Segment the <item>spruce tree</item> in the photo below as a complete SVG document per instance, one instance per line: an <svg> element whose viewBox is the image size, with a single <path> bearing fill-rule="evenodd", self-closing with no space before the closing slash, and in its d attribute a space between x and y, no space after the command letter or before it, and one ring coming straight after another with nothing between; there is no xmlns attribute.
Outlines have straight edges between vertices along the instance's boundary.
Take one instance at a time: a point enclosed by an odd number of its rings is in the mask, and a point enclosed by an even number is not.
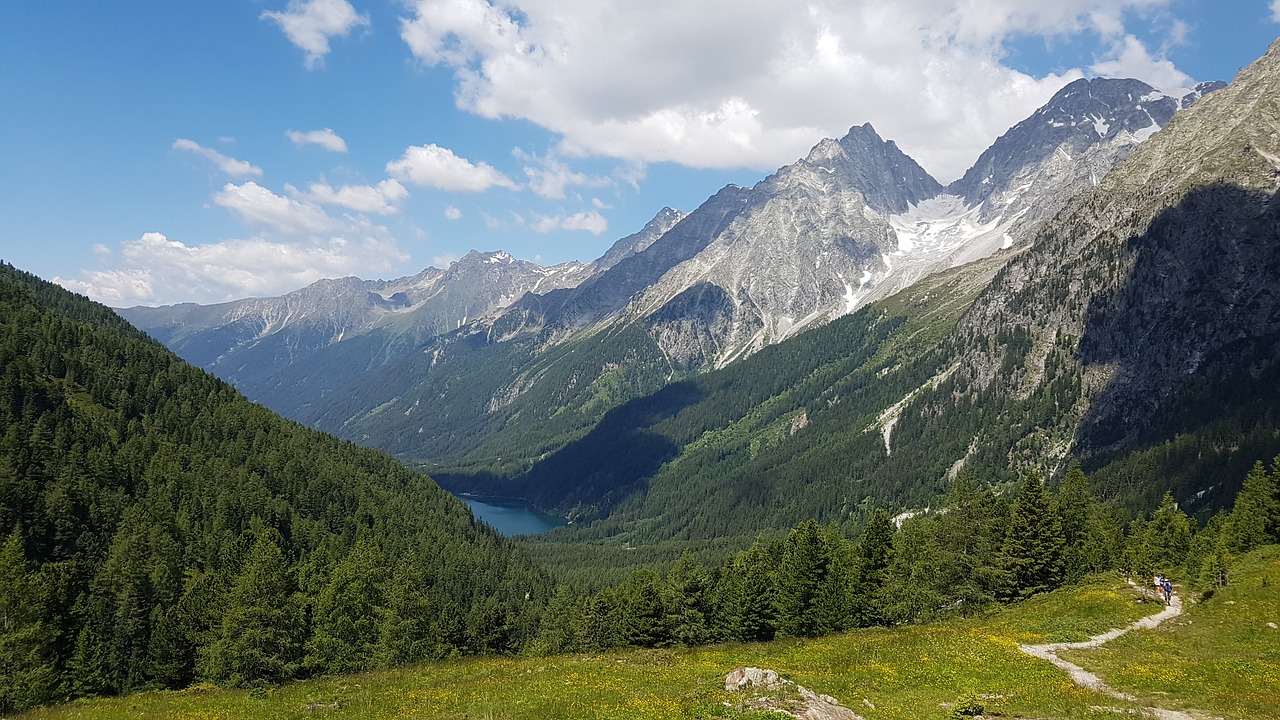
<svg viewBox="0 0 1280 720"><path fill-rule="evenodd" d="M1011 589L1014 597L1025 597L1057 587L1062 581L1063 534L1060 520L1050 504L1038 473L1033 472L1026 475L1021 485L1019 497L1013 506L1003 552L1012 585Z"/></svg>
<svg viewBox="0 0 1280 720"><path fill-rule="evenodd" d="M377 665L397 665L444 657L453 649L439 629L439 608L432 600L425 577L415 562L406 558L397 563L386 590L385 606L378 617L378 640L375 656Z"/></svg>
<svg viewBox="0 0 1280 720"><path fill-rule="evenodd" d="M300 669L306 628L304 610L295 595L297 588L293 572L280 547L282 538L275 529L256 530L254 543L228 594L216 641L206 649L203 666L205 674L217 682L233 686L279 683L294 677Z"/></svg>
<svg viewBox="0 0 1280 720"><path fill-rule="evenodd" d="M892 520L883 508L877 508L864 528L857 543L855 561L855 577L852 591L851 626L860 627L882 624L886 621L881 594L888 579L888 574L892 559L894 527Z"/></svg>
<svg viewBox="0 0 1280 720"><path fill-rule="evenodd" d="M345 673L372 667L379 639L378 618L385 604L384 587L388 574L385 559L373 543L362 537L355 544L343 560L337 565L315 603L312 620L313 634L307 646L305 663L309 668L324 673Z"/></svg>
<svg viewBox="0 0 1280 720"><path fill-rule="evenodd" d="M813 636L819 632L818 619L813 611L830 568L831 558L820 528L816 520L811 519L802 523L792 530L786 541L777 574L777 628L780 633L793 636Z"/></svg>
<svg viewBox="0 0 1280 720"><path fill-rule="evenodd" d="M1244 553L1262 545L1280 542L1280 457L1277 457L1270 473L1263 466L1261 462L1256 462L1244 480L1243 486L1236 498L1230 521L1230 546L1236 553Z"/></svg>
<svg viewBox="0 0 1280 720"><path fill-rule="evenodd" d="M718 639L750 641L772 640L776 634L775 573L776 559L765 545L757 541L747 550L740 552L724 569L716 589L716 609L715 627Z"/></svg>
<svg viewBox="0 0 1280 720"><path fill-rule="evenodd" d="M1159 507L1146 525L1147 541L1151 561L1156 571L1166 574L1185 565L1191 548L1192 532L1192 523L1189 517L1179 509L1171 493L1166 492Z"/></svg>
<svg viewBox="0 0 1280 720"><path fill-rule="evenodd" d="M56 687L57 675L52 649L55 633L44 617L41 586L39 580L31 570L25 558L21 533L15 529L0 546L0 714L15 712L50 700Z"/></svg>
<svg viewBox="0 0 1280 720"><path fill-rule="evenodd" d="M707 569L695 562L686 550L667 575L667 582L672 592L672 638L675 643L686 645L694 645L708 642L711 637L711 629L708 620L710 608L711 579Z"/></svg>

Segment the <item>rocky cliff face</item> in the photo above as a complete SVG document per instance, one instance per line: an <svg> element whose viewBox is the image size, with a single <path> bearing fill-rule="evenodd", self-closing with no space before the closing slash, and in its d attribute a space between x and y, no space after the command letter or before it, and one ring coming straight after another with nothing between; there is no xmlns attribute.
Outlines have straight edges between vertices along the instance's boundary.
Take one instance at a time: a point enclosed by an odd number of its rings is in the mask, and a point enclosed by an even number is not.
<svg viewBox="0 0 1280 720"><path fill-rule="evenodd" d="M1061 402L1051 426L1029 429L1027 446L1061 457L1070 452L1086 456L1133 445L1144 438L1188 429L1214 415L1225 399L1269 397L1275 392L1263 379L1274 377L1280 352L1280 207L1273 201L1280 184L1280 42L1232 83L1172 118L1167 127L1142 144L1096 186L1075 197L1062 212L1039 228L1032 249L1009 263L960 324L956 391L963 396L1025 399L1052 392Z"/></svg>
<svg viewBox="0 0 1280 720"><path fill-rule="evenodd" d="M803 327L827 321L857 307L871 276L886 269L885 255L898 249L889 217L937 194L942 187L893 143L882 140L869 125L853 128L842 140L822 140L806 157L766 178L746 193L739 209L696 255L674 266L630 303L628 315L646 317L656 340L677 366L686 368L724 362L777 341ZM707 318L712 324L696 329L697 318Z"/></svg>
<svg viewBox="0 0 1280 720"><path fill-rule="evenodd" d="M1078 192L1094 185L1118 162L1170 120L1174 113L1223 85L1208 82L1182 97L1168 96L1139 81L1097 78L1070 83L1042 108L997 140L962 178L944 189L892 144L881 139L869 125L853 128L843 140L822 140L803 161L783 168L756 186L738 214L698 254L677 264L629 305L628 314L647 318L655 338L679 368L719 365L899 291L930 274L1016 247ZM692 327L698 317L708 318L711 325ZM676 320L677 309L690 313Z"/></svg>

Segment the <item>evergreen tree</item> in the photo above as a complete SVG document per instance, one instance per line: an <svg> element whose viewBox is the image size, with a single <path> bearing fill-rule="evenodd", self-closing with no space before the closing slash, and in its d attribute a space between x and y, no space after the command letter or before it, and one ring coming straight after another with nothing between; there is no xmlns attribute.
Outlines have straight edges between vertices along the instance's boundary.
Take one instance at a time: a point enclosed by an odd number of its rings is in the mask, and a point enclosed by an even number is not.
<svg viewBox="0 0 1280 720"><path fill-rule="evenodd" d="M669 611L674 604L669 587L653 571L643 570L635 573L631 581L621 588L620 596L626 609L623 637L626 645L645 647L669 646L674 641L673 628L675 618Z"/></svg>
<svg viewBox="0 0 1280 720"><path fill-rule="evenodd" d="M585 614L585 604L582 598L572 592L564 585L558 587L548 604L543 614L538 636L532 647L532 652L545 655L575 652L584 649L585 644L583 622Z"/></svg>
<svg viewBox="0 0 1280 720"><path fill-rule="evenodd" d="M1011 582L1011 590L1015 597L1025 597L1057 587L1063 580L1062 559L1064 542L1061 522L1051 506L1038 473L1032 472L1025 476L1020 488L1019 496L1012 509L1009 526L1004 545L1004 556Z"/></svg>
<svg viewBox="0 0 1280 720"><path fill-rule="evenodd" d="M282 539L276 530L269 528L256 532L254 543L228 594L216 641L207 648L204 659L204 673L215 681L233 686L246 686L261 683L277 683L293 678L300 668L306 628L304 611L297 597L293 573L280 547Z"/></svg>
<svg viewBox="0 0 1280 720"><path fill-rule="evenodd" d="M1147 543L1150 561L1158 572L1169 574L1173 569L1182 568L1187 561L1191 547L1192 531L1192 523L1189 517L1179 509L1171 494L1166 492L1159 507L1146 525Z"/></svg>
<svg viewBox="0 0 1280 720"><path fill-rule="evenodd" d="M857 571L855 549L852 543L846 542L833 525L827 525L822 534L829 561L826 575L819 587L813 608L814 634L820 635L844 631L852 627L853 601Z"/></svg>
<svg viewBox="0 0 1280 720"><path fill-rule="evenodd" d="M1089 563L1086 559L1086 540L1089 536L1089 528L1092 511L1097 502L1089 489L1088 480L1078 463L1073 463L1060 482L1054 504L1061 523L1064 546L1063 568L1065 578L1072 581L1078 580L1086 574Z"/></svg>
<svg viewBox="0 0 1280 720"><path fill-rule="evenodd" d="M820 626L814 611L821 590L829 572L832 559L821 529L816 520L809 519L793 529L786 540L777 574L776 604L777 608L777 628L780 633L793 636L812 636L818 634Z"/></svg>
<svg viewBox="0 0 1280 720"><path fill-rule="evenodd" d="M759 641L772 640L776 633L776 584L774 572L776 557L764 544L757 541L748 550L738 553L724 569L716 590L717 617L714 621L717 637L728 640Z"/></svg>
<svg viewBox="0 0 1280 720"><path fill-rule="evenodd" d="M397 665L444 657L454 649L439 628L440 610L432 600L424 575L413 560L404 557L396 566L387 587L385 607L378 617L378 642L375 654L378 665Z"/></svg>
<svg viewBox="0 0 1280 720"><path fill-rule="evenodd" d="M711 628L707 617L711 610L711 579L707 570L693 560L686 550L668 573L667 582L672 592L672 641L684 645L695 645L708 642L711 637Z"/></svg>
<svg viewBox="0 0 1280 720"><path fill-rule="evenodd" d="M1244 480L1243 486L1236 498L1230 521L1230 545L1232 550L1238 553L1244 553L1265 544L1280 542L1280 457L1277 457L1269 473L1260 462L1256 462Z"/></svg>
<svg viewBox="0 0 1280 720"><path fill-rule="evenodd" d="M1122 558L1123 569L1131 576L1138 578L1140 584L1150 582L1155 570L1155 566L1149 541L1150 535L1147 531L1147 522L1145 518L1137 518L1130 525L1128 534L1126 538Z"/></svg>
<svg viewBox="0 0 1280 720"><path fill-rule="evenodd" d="M326 586L317 597L312 616L313 634L307 645L305 662L308 667L320 672L337 674L365 669L372 665L379 640L378 620L385 604L384 589L388 574L385 559L376 546L365 537L361 537L334 570Z"/></svg>
<svg viewBox="0 0 1280 720"><path fill-rule="evenodd" d="M882 624L886 621L881 594L887 580L892 560L894 527L892 520L883 508L877 508L864 527L857 543L855 561L855 576L851 601L851 626L862 627Z"/></svg>
<svg viewBox="0 0 1280 720"><path fill-rule="evenodd" d="M21 534L15 529L0 546L0 714L14 712L46 702L52 698L57 680L55 661L51 651L56 632L45 620L41 586L25 559Z"/></svg>

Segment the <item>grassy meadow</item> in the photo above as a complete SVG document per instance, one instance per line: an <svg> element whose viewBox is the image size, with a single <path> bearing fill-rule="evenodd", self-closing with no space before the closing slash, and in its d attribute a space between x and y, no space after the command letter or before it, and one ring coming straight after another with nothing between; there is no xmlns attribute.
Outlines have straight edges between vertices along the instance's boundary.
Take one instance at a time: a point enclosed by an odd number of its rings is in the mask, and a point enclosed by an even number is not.
<svg viewBox="0 0 1280 720"><path fill-rule="evenodd" d="M1118 577L1108 575L983 616L927 625L867 630L819 639L553 657L467 658L349 676L321 678L270 689L241 691L201 688L81 701L25 713L22 720L149 718L204 720L227 718L353 718L540 719L761 718L782 716L739 711L740 696L723 691L723 677L737 666L763 666L813 690L831 695L869 720L948 718L952 704L966 698L981 697L988 714L1012 718L1115 718L1115 710L1138 707L1077 688L1053 665L1021 654L1017 644L1081 640L1159 610ZM1187 603L1187 613L1156 631L1133 632L1102 649L1075 653L1070 659L1102 675L1112 685L1162 707L1192 708L1230 719L1280 717L1280 631L1265 626L1266 617L1280 618L1280 594L1270 582L1280 580L1280 548L1270 547L1242 560L1234 583L1202 603Z"/></svg>

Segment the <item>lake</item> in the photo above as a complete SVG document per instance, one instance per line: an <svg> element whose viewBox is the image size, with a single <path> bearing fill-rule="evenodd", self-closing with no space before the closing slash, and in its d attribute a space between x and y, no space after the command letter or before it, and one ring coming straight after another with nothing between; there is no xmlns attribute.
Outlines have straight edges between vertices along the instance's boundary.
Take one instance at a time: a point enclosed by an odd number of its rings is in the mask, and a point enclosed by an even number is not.
<svg viewBox="0 0 1280 720"><path fill-rule="evenodd" d="M538 534L568 524L566 519L545 513L516 498L501 498L467 495L456 495L471 508L475 516L493 527L504 536L527 534Z"/></svg>

